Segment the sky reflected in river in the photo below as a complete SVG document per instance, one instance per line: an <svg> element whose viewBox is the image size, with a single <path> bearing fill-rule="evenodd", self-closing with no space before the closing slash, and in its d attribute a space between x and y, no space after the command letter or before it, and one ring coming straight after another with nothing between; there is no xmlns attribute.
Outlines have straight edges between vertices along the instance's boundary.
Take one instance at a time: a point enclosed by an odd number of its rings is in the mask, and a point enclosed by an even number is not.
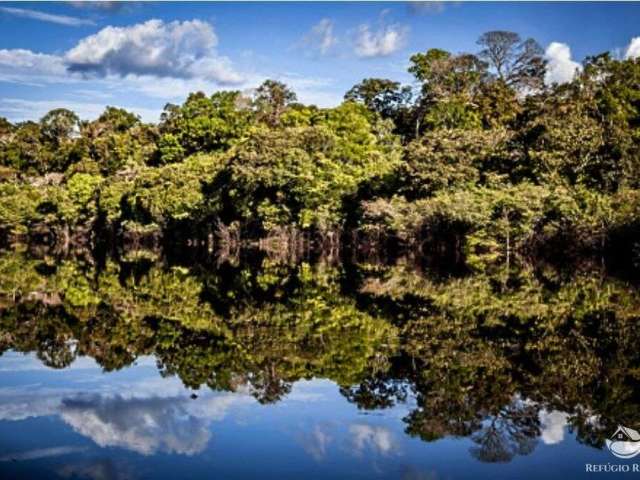
<svg viewBox="0 0 640 480"><path fill-rule="evenodd" d="M566 478L589 477L585 464L632 462L615 458L604 444L619 424L633 428L640 417L637 373L640 300L636 284L588 265L569 270L523 265L482 272L456 271L444 274L402 259L389 264L278 263L266 258L214 267L173 261L95 264L77 259L38 258L9 252L0 256L0 478L127 479L219 478L224 479L374 478L389 479Z"/></svg>
<svg viewBox="0 0 640 480"><path fill-rule="evenodd" d="M585 462L612 461L608 453L578 444L567 429L567 413L541 410L539 435L530 439L529 449L508 464L486 464L475 459L469 452L476 447L471 440L447 438L429 444L406 436L402 419L412 408L414 398L385 411L365 412L346 402L335 383L325 380L298 381L282 402L262 406L247 392L193 391L183 387L178 378L161 378L152 358L139 358L134 365L118 372L104 373L91 361L84 358L68 369L60 371L45 367L33 356L8 351L0 359L0 468L3 478L35 478L42 475L52 478L124 479L147 478L174 478L188 472L189 478L208 478L215 471L215 478L394 478L408 479L470 478L488 474L493 478L508 478L517 472L518 478L558 477L583 472Z"/></svg>

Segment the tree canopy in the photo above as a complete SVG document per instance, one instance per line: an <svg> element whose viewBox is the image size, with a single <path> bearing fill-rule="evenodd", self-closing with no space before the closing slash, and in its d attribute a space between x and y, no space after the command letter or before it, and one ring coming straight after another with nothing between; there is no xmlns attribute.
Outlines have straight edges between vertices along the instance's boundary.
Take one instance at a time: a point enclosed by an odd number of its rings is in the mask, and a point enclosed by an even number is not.
<svg viewBox="0 0 640 480"><path fill-rule="evenodd" d="M640 168L640 59L617 59L606 53L588 58L572 80L564 84L544 85L546 65L539 43L512 32L492 31L479 36L477 53L449 52L435 47L410 56L409 72L416 78L413 87L385 78L365 78L346 92L343 103L330 109L300 104L294 91L280 81L267 80L253 92L224 91L191 93L181 105L167 104L158 124L148 124L124 109L109 107L94 121L81 121L71 110L54 109L37 122L12 123L0 118L0 226L5 233L20 235L37 228L106 228L121 234L132 226L138 231L167 231L177 228L210 233L212 225L234 226L243 236L255 238L290 227L309 232L385 232L410 245L428 231L428 238L447 225L464 237L464 249L500 255L512 249L527 250L543 241L567 241L578 230L584 248L612 248L619 240L637 250L638 196ZM457 205L469 205L465 211L457 211Z"/></svg>

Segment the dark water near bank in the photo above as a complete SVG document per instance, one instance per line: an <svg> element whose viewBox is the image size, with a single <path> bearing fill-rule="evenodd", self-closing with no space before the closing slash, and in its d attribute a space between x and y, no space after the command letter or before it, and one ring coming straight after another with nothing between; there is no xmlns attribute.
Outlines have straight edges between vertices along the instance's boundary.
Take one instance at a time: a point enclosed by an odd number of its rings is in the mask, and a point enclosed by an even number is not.
<svg viewBox="0 0 640 480"><path fill-rule="evenodd" d="M606 443L620 424L640 431L640 299L637 272L610 268L599 261L560 266L513 263L473 271L467 266L404 258L384 261L343 259L285 260L252 252L241 259L156 257L148 252L131 253L119 259L3 252L0 261L0 478L136 479L373 478L389 479L566 478L590 477L585 464L634 465L640 456L624 460L611 455Z"/></svg>

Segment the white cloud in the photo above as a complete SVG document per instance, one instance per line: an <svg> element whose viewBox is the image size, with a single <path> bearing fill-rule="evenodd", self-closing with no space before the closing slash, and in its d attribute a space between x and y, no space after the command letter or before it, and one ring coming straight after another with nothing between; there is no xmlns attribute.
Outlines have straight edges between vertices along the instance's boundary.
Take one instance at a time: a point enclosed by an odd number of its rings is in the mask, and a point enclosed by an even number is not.
<svg viewBox="0 0 640 480"><path fill-rule="evenodd" d="M296 93L300 101L307 104L313 104L322 108L338 105L342 100L343 91L335 89L335 83L334 79L326 77L306 77L299 75L289 73L276 78L292 88ZM265 79L261 79L256 85L262 82Z"/></svg>
<svg viewBox="0 0 640 480"><path fill-rule="evenodd" d="M33 51L22 49L0 49L0 81L25 83L33 85L44 82L58 81L61 77L66 76L66 69L61 58L57 56L31 52Z"/></svg>
<svg viewBox="0 0 640 480"><path fill-rule="evenodd" d="M295 73L245 71L241 76L228 58L217 54L218 37L210 24L196 20L192 21L165 23L159 20L150 21L126 27L107 27L79 41L72 49L59 55L39 53L24 49L0 49L0 82L11 82L35 87L66 86L73 83L73 89L66 89L55 95L34 99L0 97L0 115L13 121L36 120L53 108L68 108L74 110L84 119L96 118L109 105L117 104L140 115L144 121L156 122L166 101L181 102L190 93L196 91L213 92L232 84L236 88L246 89L255 88L267 78L276 78L292 86L301 101L331 108L341 102L342 92L331 78L305 77ZM319 39L318 52L325 51L334 40L331 25L321 22L317 32L326 36ZM133 98L146 100L132 102L127 100Z"/></svg>
<svg viewBox="0 0 640 480"><path fill-rule="evenodd" d="M358 29L356 36L354 48L357 56L363 58L384 57L392 54L404 46L408 33L408 27L401 26L396 24L383 26L373 31L369 25L363 24Z"/></svg>
<svg viewBox="0 0 640 480"><path fill-rule="evenodd" d="M630 42L626 50L625 55L625 59L632 59L640 57L640 37L634 37Z"/></svg>
<svg viewBox="0 0 640 480"><path fill-rule="evenodd" d="M556 83L560 84L570 82L575 77L576 73L582 69L581 65L577 62L572 60L570 47L564 43L556 42L552 42L547 48L545 52L545 56L548 62L547 67L547 71L545 75L545 83L549 85Z"/></svg>
<svg viewBox="0 0 640 480"><path fill-rule="evenodd" d="M126 398L119 396L108 396L94 395L63 399L58 411L61 418L77 432L91 439L100 447L119 447L147 455L160 452L190 455L199 453L205 449L211 437L210 425L214 421L219 421L225 417L229 409L239 405L254 402L253 398L245 394L224 393L210 396L193 401L183 396L175 397Z"/></svg>
<svg viewBox="0 0 640 480"><path fill-rule="evenodd" d="M201 78L221 84L234 84L242 82L242 77L233 68L229 59L217 55L215 48L219 41L212 26L208 23L198 20L165 23L161 20L154 19L127 27L106 27L95 34L83 39L63 56L70 71L105 77L111 75L150 75L158 77L183 78Z"/></svg>
<svg viewBox="0 0 640 480"><path fill-rule="evenodd" d="M312 27L310 31L303 39L302 45L309 47L313 51L318 53L321 55L327 55L338 42L338 38L334 33L334 25L332 20L328 18L322 18L317 24Z"/></svg>
<svg viewBox="0 0 640 480"><path fill-rule="evenodd" d="M25 9L20 8L0 7L0 12L19 17L37 20L57 24L68 26L77 26L96 25L92 20L69 16L63 15L51 14L35 10Z"/></svg>
<svg viewBox="0 0 640 480"><path fill-rule="evenodd" d="M197 20L165 23L160 20L150 20L130 27L106 27L95 34L84 38L74 47L61 56L38 53L23 49L0 50L0 80L33 84L58 82L65 83L70 80L78 81L87 76L102 78L116 77L120 79L142 77L145 82L151 83L158 78L197 80L222 85L240 84L244 79L234 68L229 58L217 55L216 50L218 39L211 24Z"/></svg>

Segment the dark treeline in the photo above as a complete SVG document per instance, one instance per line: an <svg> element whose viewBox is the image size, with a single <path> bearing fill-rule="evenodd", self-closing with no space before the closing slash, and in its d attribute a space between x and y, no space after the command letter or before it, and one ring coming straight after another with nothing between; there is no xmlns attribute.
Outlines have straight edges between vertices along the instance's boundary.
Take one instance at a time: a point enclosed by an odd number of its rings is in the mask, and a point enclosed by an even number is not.
<svg viewBox="0 0 640 480"><path fill-rule="evenodd" d="M465 253L471 263L515 252L534 254L613 250L638 260L638 227L640 223L640 59L619 60L607 53L587 58L571 82L559 85L545 83L546 63L538 42L510 32L494 31L480 36L476 54L456 54L434 48L411 56L409 72L416 78L414 88L389 79L367 78L349 90L340 106L324 109L299 103L294 92L280 82L267 80L250 97L236 91L191 94L182 105L166 105L159 124L146 124L130 112L109 106L97 120L83 121L67 109L52 110L38 122L11 123L0 118L0 224L6 238L46 237L51 241L142 238L201 239L227 244L266 238L278 244L315 238L332 245L344 233L370 247L391 244L409 248L454 248Z"/></svg>

